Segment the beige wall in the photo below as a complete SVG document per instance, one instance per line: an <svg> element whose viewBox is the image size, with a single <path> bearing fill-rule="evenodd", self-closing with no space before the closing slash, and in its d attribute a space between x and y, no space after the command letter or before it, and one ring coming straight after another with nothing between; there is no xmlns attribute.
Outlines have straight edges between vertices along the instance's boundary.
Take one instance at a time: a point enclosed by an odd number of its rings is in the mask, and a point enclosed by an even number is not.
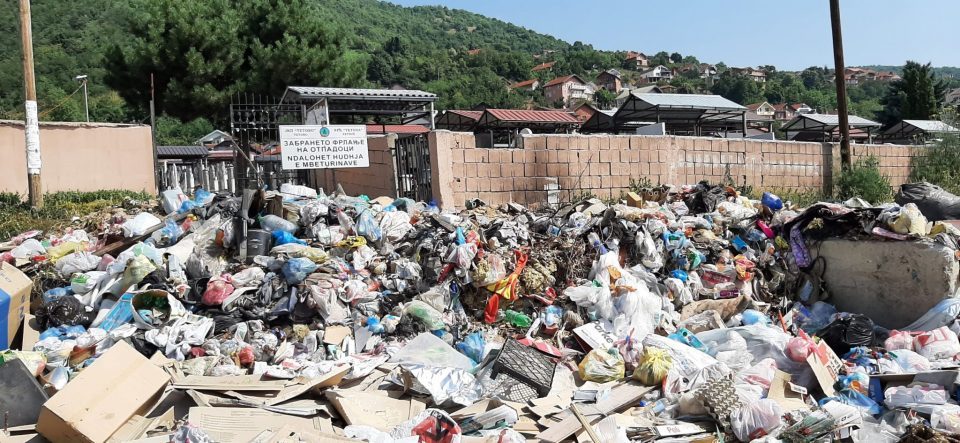
<svg viewBox="0 0 960 443"><path fill-rule="evenodd" d="M547 187L557 185L560 191L559 198L564 200L583 191L592 193L601 198L617 197L629 188L630 180L648 179L653 184L692 184L704 179L715 184L731 180L738 185L750 185L756 190L787 191L826 190L840 161L837 144L725 139L669 136L589 135L541 135L525 136L522 149L477 149L474 134L437 131L430 136L432 159L436 159L433 174L433 197L443 205L461 207L466 199L479 198L494 205L510 202L535 205L547 202ZM917 151L916 147L884 145L856 145L851 149L854 159L869 155L880 158L880 169L895 187L907 181L911 156Z"/></svg>
<svg viewBox="0 0 960 443"><path fill-rule="evenodd" d="M318 169L312 171L314 179L311 183L316 187L323 188L328 194L334 192L337 183L341 184L346 193L353 196L364 194L372 198L383 196L395 197L397 193L395 167L393 152L397 137L395 134L368 137L369 168L352 168Z"/></svg>
<svg viewBox="0 0 960 443"><path fill-rule="evenodd" d="M42 162L42 183L44 192L114 190L121 189L156 193L151 134L150 126L90 123L50 123L40 123L40 139ZM0 121L0 192L17 192L24 196L28 193L24 133L22 122Z"/></svg>

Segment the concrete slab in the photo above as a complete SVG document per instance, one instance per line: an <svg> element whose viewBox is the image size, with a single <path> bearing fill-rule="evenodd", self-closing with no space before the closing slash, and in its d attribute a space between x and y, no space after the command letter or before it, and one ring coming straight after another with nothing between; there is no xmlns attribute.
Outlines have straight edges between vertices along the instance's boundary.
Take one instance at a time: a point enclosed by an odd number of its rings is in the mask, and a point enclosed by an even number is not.
<svg viewBox="0 0 960 443"><path fill-rule="evenodd" d="M890 329L906 326L921 316L944 298L955 296L960 269L953 250L944 246L927 242L857 241L830 239L810 249L814 256L819 252L826 264L824 279L828 291L832 296L829 302L835 304L838 310L868 315L877 324Z"/></svg>

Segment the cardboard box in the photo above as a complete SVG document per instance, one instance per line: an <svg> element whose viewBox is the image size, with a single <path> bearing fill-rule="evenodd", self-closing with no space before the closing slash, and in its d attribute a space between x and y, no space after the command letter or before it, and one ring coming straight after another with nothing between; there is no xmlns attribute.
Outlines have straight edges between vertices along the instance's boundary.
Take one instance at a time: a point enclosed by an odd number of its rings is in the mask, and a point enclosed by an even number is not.
<svg viewBox="0 0 960 443"><path fill-rule="evenodd" d="M202 429L216 442L249 442L265 430L275 430L288 425L314 433L322 431L319 419L315 419L278 414L254 408L192 407L190 411L188 421Z"/></svg>
<svg viewBox="0 0 960 443"><path fill-rule="evenodd" d="M156 366L125 342L118 342L44 404L41 410L36 430L50 441L93 442L104 442L135 414L145 414L159 398L170 379L168 374Z"/></svg>
<svg viewBox="0 0 960 443"><path fill-rule="evenodd" d="M30 296L33 284L31 279L16 267L3 261L0 265L0 351L10 348L11 342L18 331L25 315L28 311Z"/></svg>

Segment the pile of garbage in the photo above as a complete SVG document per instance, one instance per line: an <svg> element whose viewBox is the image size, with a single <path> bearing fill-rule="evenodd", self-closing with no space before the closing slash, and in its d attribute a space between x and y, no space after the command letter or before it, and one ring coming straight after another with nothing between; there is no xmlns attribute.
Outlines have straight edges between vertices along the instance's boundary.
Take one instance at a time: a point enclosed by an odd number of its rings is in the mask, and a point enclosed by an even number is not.
<svg viewBox="0 0 960 443"><path fill-rule="evenodd" d="M858 441L954 441L960 431L960 407L957 403L960 304L949 298L929 312L919 329L886 330L864 315L837 311L819 274L815 243L825 238L938 243L957 250L960 231L950 221L957 198L924 184L903 186L897 204L875 207L866 202L820 203L801 210L769 193L754 201L732 188L701 183L692 186L651 188L612 206L594 199L554 208L529 209L513 203L494 208L477 199L459 213L406 198L351 196L287 184L277 191L249 190L237 194L164 190L156 208L132 214L119 209L90 232L77 228L55 233L25 232L0 246L0 350L0 411L4 411L3 433L59 441L243 441L492 442L765 441L807 442L846 438Z"/></svg>

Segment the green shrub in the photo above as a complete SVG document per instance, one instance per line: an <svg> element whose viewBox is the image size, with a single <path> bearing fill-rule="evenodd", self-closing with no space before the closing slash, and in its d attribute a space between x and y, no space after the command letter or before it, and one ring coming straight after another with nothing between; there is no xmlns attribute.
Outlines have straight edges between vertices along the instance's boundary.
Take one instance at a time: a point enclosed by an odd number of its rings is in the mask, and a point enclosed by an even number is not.
<svg viewBox="0 0 960 443"><path fill-rule="evenodd" d="M880 173L879 166L879 159L873 156L869 156L856 161L849 170L842 171L835 183L835 187L838 199L843 200L855 197L863 198L871 203L876 204L887 202L891 200L891 186L889 180Z"/></svg>
<svg viewBox="0 0 960 443"><path fill-rule="evenodd" d="M954 194L960 194L960 137L954 134L945 134L931 146L920 148L924 151L911 159L910 181L914 182L925 181L935 184Z"/></svg>

